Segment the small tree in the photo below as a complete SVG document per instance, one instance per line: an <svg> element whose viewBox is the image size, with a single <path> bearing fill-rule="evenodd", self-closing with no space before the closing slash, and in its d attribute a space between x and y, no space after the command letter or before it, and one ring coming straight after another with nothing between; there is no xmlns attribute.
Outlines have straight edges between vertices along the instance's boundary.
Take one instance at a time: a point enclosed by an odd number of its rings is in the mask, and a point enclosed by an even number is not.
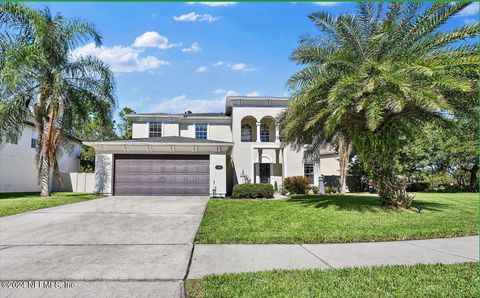
<svg viewBox="0 0 480 298"><path fill-rule="evenodd" d="M132 137L132 121L131 119L127 117L127 115L134 114L136 114L134 110L128 107L124 107L119 113L119 118L120 116L121 121L117 126L119 133L120 137L123 139L131 139Z"/></svg>

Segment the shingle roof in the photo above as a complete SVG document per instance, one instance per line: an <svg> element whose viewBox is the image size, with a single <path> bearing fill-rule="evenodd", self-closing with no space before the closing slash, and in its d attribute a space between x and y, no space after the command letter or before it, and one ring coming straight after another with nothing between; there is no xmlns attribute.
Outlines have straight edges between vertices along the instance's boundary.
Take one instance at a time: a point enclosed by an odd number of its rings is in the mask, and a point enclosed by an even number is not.
<svg viewBox="0 0 480 298"><path fill-rule="evenodd" d="M99 142L106 143L123 143L128 142L135 143L139 142L160 143L232 143L230 142L218 141L206 139L199 139L186 137L172 136L168 136L166 137L141 138L140 138L121 140L113 140L101 141Z"/></svg>

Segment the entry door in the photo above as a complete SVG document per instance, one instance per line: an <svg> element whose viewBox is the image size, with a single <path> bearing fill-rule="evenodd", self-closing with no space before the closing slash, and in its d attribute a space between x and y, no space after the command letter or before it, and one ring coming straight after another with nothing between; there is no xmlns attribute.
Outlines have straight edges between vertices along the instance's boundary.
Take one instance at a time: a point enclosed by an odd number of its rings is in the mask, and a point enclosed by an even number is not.
<svg viewBox="0 0 480 298"><path fill-rule="evenodd" d="M260 164L259 167L260 184L261 183L270 183L270 164Z"/></svg>
<svg viewBox="0 0 480 298"><path fill-rule="evenodd" d="M182 156L162 155L158 156L154 155L140 155L138 156L128 155L115 156L114 195L209 195L209 156Z"/></svg>

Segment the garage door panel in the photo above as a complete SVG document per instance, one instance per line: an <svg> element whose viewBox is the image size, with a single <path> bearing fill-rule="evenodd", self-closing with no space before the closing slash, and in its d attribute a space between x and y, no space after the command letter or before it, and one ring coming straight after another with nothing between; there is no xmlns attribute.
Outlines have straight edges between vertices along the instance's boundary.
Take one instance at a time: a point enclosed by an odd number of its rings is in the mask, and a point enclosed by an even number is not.
<svg viewBox="0 0 480 298"><path fill-rule="evenodd" d="M186 194L195 195L207 195L209 192L209 163L208 156L127 156L124 155L115 157L115 185L114 191L116 195L182 195Z"/></svg>

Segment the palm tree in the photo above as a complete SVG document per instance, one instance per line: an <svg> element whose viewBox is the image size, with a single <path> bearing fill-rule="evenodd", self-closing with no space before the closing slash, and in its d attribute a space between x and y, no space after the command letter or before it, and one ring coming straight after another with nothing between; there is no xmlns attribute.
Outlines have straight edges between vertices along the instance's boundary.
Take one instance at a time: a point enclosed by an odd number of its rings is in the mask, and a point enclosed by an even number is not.
<svg viewBox="0 0 480 298"><path fill-rule="evenodd" d="M50 173L52 169L59 177L57 158L61 152L66 136L74 134L76 129L93 116L108 120L115 106L113 76L107 65L92 57L72 57L70 50L92 39L99 45L102 39L92 24L77 20L68 20L59 15L53 16L48 8L38 11L22 5L13 3L2 3L0 7L0 93L0 139L10 138L20 134L27 119L34 120L37 133L36 157L41 195L48 196Z"/></svg>
<svg viewBox="0 0 480 298"><path fill-rule="evenodd" d="M383 205L409 208L412 199L405 191L405 182L399 174L395 158L400 148L401 140L421 129L423 123L433 118L451 117L451 109L448 94L452 92L466 94L474 92L478 83L478 47L468 39L479 36L479 23L465 26L448 31L441 28L444 23L471 3L435 3L428 5L417 3L390 3L386 9L384 3L357 3L358 14L346 14L335 17L327 13L313 13L309 17L323 34L316 36L306 36L301 39L299 46L293 53L292 60L305 67L291 77L288 84L293 89L292 104L282 117L286 141L295 145L312 143L322 144L338 137L351 141L355 151L363 162L364 167L376 184Z"/></svg>

